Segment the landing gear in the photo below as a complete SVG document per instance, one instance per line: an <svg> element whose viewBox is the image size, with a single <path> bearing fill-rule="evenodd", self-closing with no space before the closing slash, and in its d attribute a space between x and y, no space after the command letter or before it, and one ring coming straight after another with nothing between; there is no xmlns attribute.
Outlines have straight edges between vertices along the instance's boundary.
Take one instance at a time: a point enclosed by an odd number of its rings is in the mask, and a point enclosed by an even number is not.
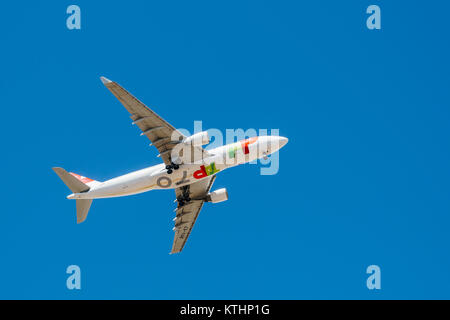
<svg viewBox="0 0 450 320"><path fill-rule="evenodd" d="M191 201L191 198L189 196L189 186L185 186L183 187L182 188L182 193L179 198L177 198L179 208L187 204Z"/></svg>
<svg viewBox="0 0 450 320"><path fill-rule="evenodd" d="M179 165L177 164L171 163L173 164L167 165L166 164L166 169L168 174L171 174L173 171L174 170L172 169L177 170L179 169Z"/></svg>
<svg viewBox="0 0 450 320"><path fill-rule="evenodd" d="M178 205L178 207L181 207L187 204L192 200L188 197L187 198L183 197L184 198L177 199Z"/></svg>

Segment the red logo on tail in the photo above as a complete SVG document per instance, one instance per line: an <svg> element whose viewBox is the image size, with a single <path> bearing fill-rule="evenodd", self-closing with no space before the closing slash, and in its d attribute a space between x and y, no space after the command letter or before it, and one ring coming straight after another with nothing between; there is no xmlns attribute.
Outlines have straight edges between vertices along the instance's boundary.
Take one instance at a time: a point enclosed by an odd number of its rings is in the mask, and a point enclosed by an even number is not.
<svg viewBox="0 0 450 320"><path fill-rule="evenodd" d="M95 181L91 179L77 174L72 172L70 172L70 174L82 182L86 184L90 182L91 182Z"/></svg>

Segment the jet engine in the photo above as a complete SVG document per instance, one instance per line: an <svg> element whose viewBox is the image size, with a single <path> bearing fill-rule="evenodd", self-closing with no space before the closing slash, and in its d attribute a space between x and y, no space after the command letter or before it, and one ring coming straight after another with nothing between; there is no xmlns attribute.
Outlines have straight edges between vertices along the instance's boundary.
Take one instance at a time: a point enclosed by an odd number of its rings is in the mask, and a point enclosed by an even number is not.
<svg viewBox="0 0 450 320"><path fill-rule="evenodd" d="M217 203L222 202L228 200L228 194L226 188L222 188L209 193L208 194L206 198L206 201L214 203Z"/></svg>
<svg viewBox="0 0 450 320"><path fill-rule="evenodd" d="M210 141L207 131L203 131L195 134L191 136L186 138L184 141L184 143L191 144L195 146L201 146L209 143Z"/></svg>

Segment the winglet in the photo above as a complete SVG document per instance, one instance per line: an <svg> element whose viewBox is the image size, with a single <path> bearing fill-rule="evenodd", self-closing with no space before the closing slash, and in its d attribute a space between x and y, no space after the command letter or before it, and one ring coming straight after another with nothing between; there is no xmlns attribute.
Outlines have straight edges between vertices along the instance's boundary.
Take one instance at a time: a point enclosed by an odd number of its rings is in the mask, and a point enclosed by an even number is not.
<svg viewBox="0 0 450 320"><path fill-rule="evenodd" d="M102 76L100 78L103 84L105 85L112 82L112 81Z"/></svg>

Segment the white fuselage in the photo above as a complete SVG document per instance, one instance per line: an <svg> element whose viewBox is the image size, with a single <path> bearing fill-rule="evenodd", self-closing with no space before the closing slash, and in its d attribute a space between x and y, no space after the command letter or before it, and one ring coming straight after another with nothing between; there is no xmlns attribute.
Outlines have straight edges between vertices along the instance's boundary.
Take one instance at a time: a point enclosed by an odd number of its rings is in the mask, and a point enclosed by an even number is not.
<svg viewBox="0 0 450 320"><path fill-rule="evenodd" d="M277 151L287 143L287 138L275 136L262 136L253 138L219 147L208 151L210 156L191 164L181 164L177 170L174 170L170 175L167 171L164 163L129 173L103 182L93 182L89 184L90 190L86 192L72 194L67 197L70 199L92 199L117 197L131 195L140 193L155 189L171 189L180 187L194 183L213 175L225 169L261 158Z"/></svg>

